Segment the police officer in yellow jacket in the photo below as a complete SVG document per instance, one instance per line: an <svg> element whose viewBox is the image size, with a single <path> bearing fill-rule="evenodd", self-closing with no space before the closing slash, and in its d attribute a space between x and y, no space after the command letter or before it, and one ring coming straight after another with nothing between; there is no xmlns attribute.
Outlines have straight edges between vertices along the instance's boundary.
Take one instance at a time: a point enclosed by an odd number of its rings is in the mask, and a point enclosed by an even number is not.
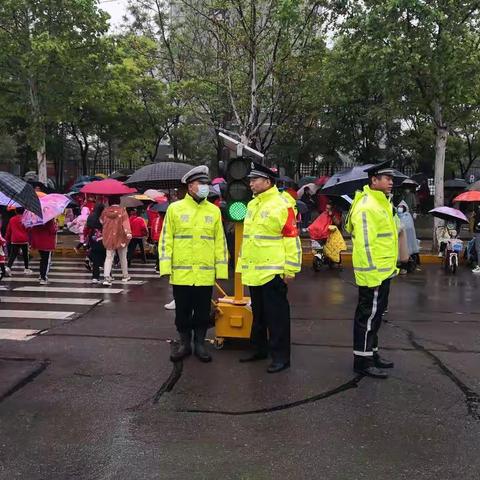
<svg viewBox="0 0 480 480"><path fill-rule="evenodd" d="M388 304L390 281L398 272L397 266L398 250L398 236L393 207L389 197L393 187L393 170L389 167L390 162L384 162L373 166L366 170L369 176L369 183L361 192L357 192L346 223L346 229L352 234L353 250L352 260L356 282L359 288L359 297L354 319L354 371L358 373L376 378L387 378L386 368L393 368L393 363L380 357L378 349L378 332L381 325L382 317Z"/></svg>
<svg viewBox="0 0 480 480"><path fill-rule="evenodd" d="M219 208L208 201L209 187L209 171L207 166L200 166L192 169L183 178L181 182L187 184L188 192L184 199L173 203L168 207L158 246L160 275L169 275L176 307L175 324L180 337L179 348L171 356L171 361L177 361L191 354L192 330L194 334L194 353L202 362L210 362L211 358L204 346L204 342L209 322L212 292L215 279L228 279L228 253Z"/></svg>
<svg viewBox="0 0 480 480"><path fill-rule="evenodd" d="M241 252L236 268L242 275L242 282L250 287L250 291L253 320L251 340L256 352L251 356L240 360L241 362L262 360L271 355L272 361L267 371L272 374L290 367L290 309L287 297L287 283L301 270L301 246L296 225L295 213L292 207L280 194L274 183L275 173L262 165L252 162L252 169L249 175L251 189L255 197L249 202L244 225L244 232Z"/></svg>

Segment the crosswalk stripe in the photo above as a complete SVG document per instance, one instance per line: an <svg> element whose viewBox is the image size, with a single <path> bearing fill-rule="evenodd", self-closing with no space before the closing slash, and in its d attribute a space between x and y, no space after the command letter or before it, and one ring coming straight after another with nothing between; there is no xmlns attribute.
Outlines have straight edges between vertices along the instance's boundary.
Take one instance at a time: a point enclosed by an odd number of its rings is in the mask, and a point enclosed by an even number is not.
<svg viewBox="0 0 480 480"><path fill-rule="evenodd" d="M90 283L90 279L83 279L49 278L48 283L58 283L79 284ZM1 281L10 282L38 283L38 278L30 277L21 278L15 277L6 277ZM146 282L138 280L131 280L125 284L128 285L142 285ZM124 283L119 280L115 280L111 283Z"/></svg>
<svg viewBox="0 0 480 480"><path fill-rule="evenodd" d="M69 277L90 277L93 275L90 273L85 271L83 272L60 272L49 270L48 277L54 276L67 277L65 280ZM158 274L147 273L143 274L139 273L131 273L131 275L129 271L129 276L133 278L160 278ZM26 278L24 277L19 277L15 276L14 278ZM32 277L35 278L37 277Z"/></svg>
<svg viewBox="0 0 480 480"><path fill-rule="evenodd" d="M41 303L63 305L75 305L90 306L95 305L101 302L101 299L81 298L71 298L37 297L8 296L7 296L5 297L0 297L0 304L4 303L33 304L39 304Z"/></svg>
<svg viewBox="0 0 480 480"><path fill-rule="evenodd" d="M56 273L59 275L66 275L70 274L75 276L80 274L85 275L91 275L91 272L86 271L85 267L81 268L66 268L51 268L49 271L49 275L52 273ZM133 274L139 276L149 276L146 278L159 278L159 273L154 273L153 269L128 269L129 274ZM36 274L38 272L28 275L24 275L22 271L12 269L13 276L18 277L29 277ZM113 270L113 273L121 274L121 270Z"/></svg>
<svg viewBox="0 0 480 480"><path fill-rule="evenodd" d="M18 292L40 292L63 293L81 293L104 294L118 294L124 291L123 289L109 288L99 288L77 287L60 287L38 286L24 286L14 288L13 291Z"/></svg>
<svg viewBox="0 0 480 480"><path fill-rule="evenodd" d="M18 318L39 319L62 320L70 318L75 312L48 311L22 310L0 310L0 318Z"/></svg>
<svg viewBox="0 0 480 480"><path fill-rule="evenodd" d="M30 341L40 330L18 329L0 329L0 340Z"/></svg>
<svg viewBox="0 0 480 480"><path fill-rule="evenodd" d="M74 266L58 266L53 263L49 271L57 271L55 270L64 271L82 271L86 272L87 270L83 264L78 264ZM155 269L148 267L132 267L127 269L130 272L146 272L153 273ZM12 272L24 275L23 274L23 268L13 267ZM119 269L113 269L113 271L122 271ZM32 265L31 265L31 267L37 267Z"/></svg>

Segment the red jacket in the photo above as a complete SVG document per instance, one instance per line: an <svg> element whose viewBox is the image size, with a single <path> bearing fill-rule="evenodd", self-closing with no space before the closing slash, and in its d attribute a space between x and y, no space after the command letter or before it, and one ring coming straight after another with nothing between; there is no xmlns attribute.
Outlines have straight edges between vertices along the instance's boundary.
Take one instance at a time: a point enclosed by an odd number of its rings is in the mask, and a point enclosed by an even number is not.
<svg viewBox="0 0 480 480"><path fill-rule="evenodd" d="M30 240L30 244L33 249L45 251L54 251L56 247L56 236L57 228L55 220L51 220L44 225L33 227L29 230Z"/></svg>
<svg viewBox="0 0 480 480"><path fill-rule="evenodd" d="M9 244L27 244L29 240L27 231L25 227L22 222L22 215L18 214L11 218L7 226L6 235L6 242Z"/></svg>
<svg viewBox="0 0 480 480"><path fill-rule="evenodd" d="M164 214L159 214L154 220L152 223L151 230L151 237L152 241L157 242L159 240L163 225L164 221Z"/></svg>
<svg viewBox="0 0 480 480"><path fill-rule="evenodd" d="M131 215L129 218L131 231L133 239L134 238L139 238L148 236L148 231L144 219L135 215Z"/></svg>

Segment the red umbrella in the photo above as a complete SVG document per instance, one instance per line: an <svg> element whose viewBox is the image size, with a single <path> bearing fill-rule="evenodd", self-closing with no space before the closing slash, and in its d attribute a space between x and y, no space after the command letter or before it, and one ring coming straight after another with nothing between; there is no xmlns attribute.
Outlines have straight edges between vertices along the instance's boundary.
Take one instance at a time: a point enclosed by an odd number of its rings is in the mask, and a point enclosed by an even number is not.
<svg viewBox="0 0 480 480"><path fill-rule="evenodd" d="M83 193L97 195L125 195L135 193L138 191L134 188L131 188L125 185L121 182L114 179L104 179L104 180L92 182L82 187L80 191Z"/></svg>
<svg viewBox="0 0 480 480"><path fill-rule="evenodd" d="M321 176L314 181L315 185L319 186L323 186L329 179L330 177L325 175L323 176Z"/></svg>
<svg viewBox="0 0 480 480"><path fill-rule="evenodd" d="M480 202L480 191L471 190L473 191L468 191L461 194L457 196L453 199L453 202Z"/></svg>

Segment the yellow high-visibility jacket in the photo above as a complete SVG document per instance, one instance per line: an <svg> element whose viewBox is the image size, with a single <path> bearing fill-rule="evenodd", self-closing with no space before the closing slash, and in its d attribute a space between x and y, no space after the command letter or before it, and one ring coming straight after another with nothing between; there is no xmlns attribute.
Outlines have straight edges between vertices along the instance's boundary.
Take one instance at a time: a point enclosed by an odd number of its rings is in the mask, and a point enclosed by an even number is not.
<svg viewBox="0 0 480 480"><path fill-rule="evenodd" d="M398 271L397 267L398 249L398 233L391 202L383 192L370 189L368 185L361 192L357 192L349 213L346 224L346 230L352 234L353 252L352 259L357 286L377 287L386 279L396 275Z"/></svg>
<svg viewBox="0 0 480 480"><path fill-rule="evenodd" d="M244 223L244 231L241 251L236 267L236 271L242 274L242 281L245 285L254 286L263 285L273 279L277 274L283 276L293 276L300 271L302 258L301 244L296 226L295 214L292 208L280 194L276 186L258 195L248 204L246 217Z"/></svg>
<svg viewBox="0 0 480 480"><path fill-rule="evenodd" d="M168 207L158 245L160 275L170 275L170 283L175 285L208 286L214 285L216 279L228 279L228 252L221 219L220 209L205 199L198 204L188 193L184 199L173 203Z"/></svg>

